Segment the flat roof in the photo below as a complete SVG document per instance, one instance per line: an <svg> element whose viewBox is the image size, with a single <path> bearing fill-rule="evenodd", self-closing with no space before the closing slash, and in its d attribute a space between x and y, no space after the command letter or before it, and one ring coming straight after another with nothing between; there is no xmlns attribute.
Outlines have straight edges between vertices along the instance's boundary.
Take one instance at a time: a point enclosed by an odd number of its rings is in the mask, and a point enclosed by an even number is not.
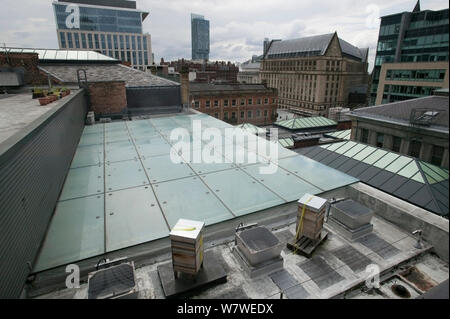
<svg viewBox="0 0 450 319"><path fill-rule="evenodd" d="M19 132L31 123L47 113L55 109L55 107L67 99L67 97L52 103L45 106L40 106L38 99L32 99L31 90L29 93L7 94L0 95L0 143L1 143Z"/></svg>
<svg viewBox="0 0 450 319"><path fill-rule="evenodd" d="M277 144L278 158L266 153L266 149L256 148L250 143L265 140L205 114L196 114L153 118L146 120L124 121L86 126L81 138L34 271L38 272L129 247L168 237L170 230L180 218L204 221L208 226L297 201L304 193L319 194L358 182L355 178L288 150ZM221 135L222 147L214 152L214 159L217 163L194 162L193 157L180 151L170 139L171 131L176 128L183 128L192 133L194 120L200 120L204 133L206 128L217 128L223 133L226 128L233 128L238 137L244 137L242 141ZM265 174L259 169L271 163L277 166L275 174ZM190 153L209 144L204 141L199 145L191 144ZM181 162L177 164L172 161L171 155L180 158ZM239 160L240 155L244 155L244 161Z"/></svg>

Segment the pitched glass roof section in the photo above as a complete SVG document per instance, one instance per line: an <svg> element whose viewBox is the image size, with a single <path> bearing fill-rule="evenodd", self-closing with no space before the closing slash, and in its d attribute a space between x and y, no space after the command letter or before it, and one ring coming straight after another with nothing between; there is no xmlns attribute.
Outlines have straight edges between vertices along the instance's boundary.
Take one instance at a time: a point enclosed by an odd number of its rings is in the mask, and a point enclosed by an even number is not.
<svg viewBox="0 0 450 319"><path fill-rule="evenodd" d="M377 148L361 143L350 141L345 141L331 144L306 148L298 150L299 153L353 176L370 185L437 214L448 218L449 212L449 201L448 197L449 187L449 171L418 159Z"/></svg>
<svg viewBox="0 0 450 319"><path fill-rule="evenodd" d="M248 142L264 139L204 114L182 115L144 120L116 122L85 127L42 249L34 271L37 272L167 237L171 229L180 218L199 220L211 225L295 201L306 193L317 194L358 182L355 178L286 149L274 142L279 152L278 159ZM224 163L194 163L193 154L179 153L170 137L173 128L184 128L193 134L193 120L200 120L204 132L206 128L218 128L222 133L227 128L235 129L237 135L244 138L244 142L225 136L221 139L223 147L218 149L214 159L228 160ZM257 162L238 162L237 155L246 153L255 155ZM269 160L278 168L273 175L263 174L259 169L268 165ZM235 148L232 155L226 153L230 147ZM172 156L179 159L179 164L172 161Z"/></svg>
<svg viewBox="0 0 450 319"><path fill-rule="evenodd" d="M332 137L338 139L350 140L351 134L351 129L347 130L337 131L336 132L324 134L327 137Z"/></svg>
<svg viewBox="0 0 450 319"><path fill-rule="evenodd" d="M254 134L259 134L259 135L263 134L264 137L266 133L266 130L250 123L245 123L235 126L246 131L247 132Z"/></svg>
<svg viewBox="0 0 450 319"><path fill-rule="evenodd" d="M274 123L274 125L285 128L291 130L302 130L306 129L326 127L335 126L338 124L336 121L323 117L309 117L307 118L296 118L288 120L285 120Z"/></svg>
<svg viewBox="0 0 450 319"><path fill-rule="evenodd" d="M290 148L294 146L294 142L293 138L289 137L290 138L283 138L279 139L279 144L285 148Z"/></svg>
<svg viewBox="0 0 450 319"><path fill-rule="evenodd" d="M64 62L94 62L118 62L118 60L102 54L92 51L61 50L53 49L30 49L20 48L0 47L0 53L37 53L41 62L59 61Z"/></svg>

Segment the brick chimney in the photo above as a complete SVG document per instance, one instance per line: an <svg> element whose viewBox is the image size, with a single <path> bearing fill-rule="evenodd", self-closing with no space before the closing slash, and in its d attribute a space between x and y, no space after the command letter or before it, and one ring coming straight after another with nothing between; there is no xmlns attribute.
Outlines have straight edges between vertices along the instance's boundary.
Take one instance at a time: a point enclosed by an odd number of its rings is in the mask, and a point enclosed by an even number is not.
<svg viewBox="0 0 450 319"><path fill-rule="evenodd" d="M180 72L181 86L181 100L184 107L188 107L189 105L189 93L190 89L189 76L189 67L185 65L183 65Z"/></svg>

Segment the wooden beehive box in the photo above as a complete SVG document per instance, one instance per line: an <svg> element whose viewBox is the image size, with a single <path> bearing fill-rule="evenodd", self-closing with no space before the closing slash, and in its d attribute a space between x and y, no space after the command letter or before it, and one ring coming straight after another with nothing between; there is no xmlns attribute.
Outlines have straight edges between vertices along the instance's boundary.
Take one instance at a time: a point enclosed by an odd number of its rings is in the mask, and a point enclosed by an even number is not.
<svg viewBox="0 0 450 319"><path fill-rule="evenodd" d="M298 215L296 227L296 231L298 234L298 238L301 238L303 236L314 240L319 238L323 227L327 200L310 194L306 194L297 202L299 203L298 210ZM299 224L302 218L303 214L303 226L299 230Z"/></svg>
<svg viewBox="0 0 450 319"><path fill-rule="evenodd" d="M173 268L174 272L180 272L194 275L198 273L203 263L204 246L203 243L203 231L205 226L205 222L200 222L182 219L181 218L172 230L170 234Z"/></svg>

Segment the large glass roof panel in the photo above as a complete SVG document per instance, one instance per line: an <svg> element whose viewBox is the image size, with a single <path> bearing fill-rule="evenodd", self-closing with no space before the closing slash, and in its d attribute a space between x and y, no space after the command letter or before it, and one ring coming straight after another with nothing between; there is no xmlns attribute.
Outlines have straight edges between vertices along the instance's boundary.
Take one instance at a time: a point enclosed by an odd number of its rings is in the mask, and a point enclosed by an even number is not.
<svg viewBox="0 0 450 319"><path fill-rule="evenodd" d="M397 174L407 178L410 178L417 174L419 171L416 162L417 161L411 160L409 164L399 171Z"/></svg>
<svg viewBox="0 0 450 319"><path fill-rule="evenodd" d="M266 186L281 197L288 202L299 200L305 193L318 194L322 192L321 190L306 182L293 174L286 171L280 168L278 168L276 173L272 174L263 174L262 168L267 167L266 165L253 165L242 168L253 177Z"/></svg>
<svg viewBox="0 0 450 319"><path fill-rule="evenodd" d="M230 212L214 194L214 190L208 189L202 181L197 177L191 177L189 178L181 179L162 183L154 185L155 192L158 198L165 216L171 228L173 228L180 218L204 221L208 225L210 225L234 218Z"/></svg>
<svg viewBox="0 0 450 319"><path fill-rule="evenodd" d="M449 174L448 170L444 169L429 163L427 163L420 161L420 163L424 165L437 174L442 178L444 179L444 180L449 178Z"/></svg>
<svg viewBox="0 0 450 319"><path fill-rule="evenodd" d="M377 149L373 147L369 146L366 146L362 151L353 156L353 159L360 161L364 160L366 158L370 155L374 153Z"/></svg>
<svg viewBox="0 0 450 319"><path fill-rule="evenodd" d="M86 166L99 165L104 162L104 156L103 145L90 145L86 146L80 146L78 147L72 162L71 168L75 168L82 167Z"/></svg>
<svg viewBox="0 0 450 319"><path fill-rule="evenodd" d="M421 162L419 164L425 175L427 179L430 184L442 181L446 179L442 176L438 174L427 165L425 163Z"/></svg>
<svg viewBox="0 0 450 319"><path fill-rule="evenodd" d="M412 161L412 159L408 157L402 156L400 156L393 162L384 169L393 173L396 173Z"/></svg>
<svg viewBox="0 0 450 319"><path fill-rule="evenodd" d="M81 138L80 139L79 146L94 145L103 144L104 142L104 136L103 132L99 132L101 133L96 133L82 134Z"/></svg>
<svg viewBox="0 0 450 319"><path fill-rule="evenodd" d="M56 55L55 59L60 60L65 60L67 59L68 51L62 50L61 50L57 52Z"/></svg>
<svg viewBox="0 0 450 319"><path fill-rule="evenodd" d="M412 177L410 178L416 181L421 183L425 183L425 181L423 179L421 172L419 172Z"/></svg>
<svg viewBox="0 0 450 319"><path fill-rule="evenodd" d="M106 143L110 143L119 141L123 141L130 140L131 138L128 132L129 131L124 131L120 130L118 131L107 131L105 134L105 139Z"/></svg>
<svg viewBox="0 0 450 319"><path fill-rule="evenodd" d="M343 154L344 155L351 158L353 157L360 152L366 147L366 145L360 144L355 144L357 145L353 147Z"/></svg>
<svg viewBox="0 0 450 319"><path fill-rule="evenodd" d="M60 202L58 203L34 270L36 272L85 259L91 257L103 254L105 251L104 236L104 194L101 195L88 197Z"/></svg>
<svg viewBox="0 0 450 319"><path fill-rule="evenodd" d="M150 179L151 183L157 183L170 180L193 176L195 173L184 161L180 163L174 163L170 155L164 155L160 156L150 157L142 160L145 169ZM174 159L178 160L180 158L178 156Z"/></svg>
<svg viewBox="0 0 450 319"><path fill-rule="evenodd" d="M350 141L346 143L346 144L339 148L334 151L339 154L343 154L345 153L352 148L357 145L357 143Z"/></svg>
<svg viewBox="0 0 450 319"><path fill-rule="evenodd" d="M379 160L385 155L389 152L382 150L378 149L362 161L367 164L372 165Z"/></svg>
<svg viewBox="0 0 450 319"><path fill-rule="evenodd" d="M108 143L106 146L106 151L105 158L106 162L111 162L109 163L115 162L137 159L138 155L135 148L131 143L132 142L128 141L120 141Z"/></svg>
<svg viewBox="0 0 450 319"><path fill-rule="evenodd" d="M119 162L107 164L105 168L106 176L105 180L106 188L107 192L114 191L129 188L136 187L150 184L145 174L142 166L140 162L136 160L129 161Z"/></svg>
<svg viewBox="0 0 450 319"><path fill-rule="evenodd" d="M144 139L136 140L137 148L138 152L141 157L148 157L169 154L172 146L160 137L154 137L152 138L148 138Z"/></svg>
<svg viewBox="0 0 450 319"><path fill-rule="evenodd" d="M202 161L200 163L194 162L194 158L192 154L189 158L185 157L185 160L187 160L191 168L198 174L206 174L217 171L232 169L236 167L236 164L230 163L230 161L225 158L220 152L212 152L211 159L209 163Z"/></svg>
<svg viewBox="0 0 450 319"><path fill-rule="evenodd" d="M387 152L384 156L383 156L377 161L373 164L376 167L383 169L389 165L394 161L399 158L399 155L394 153Z"/></svg>
<svg viewBox="0 0 450 319"><path fill-rule="evenodd" d="M331 144L328 148L328 150L333 151L334 151L339 148L347 144L349 142L338 142L340 143L335 143Z"/></svg>
<svg viewBox="0 0 450 319"><path fill-rule="evenodd" d="M234 165L242 166L259 163L262 164L268 164L269 160L259 155L253 151L247 149L238 145L225 145L225 150L223 154L226 159L230 162L236 164Z"/></svg>
<svg viewBox="0 0 450 319"><path fill-rule="evenodd" d="M143 243L166 237L169 235L169 230L157 201L150 187L138 187L111 193L106 195L106 205L105 209L106 223L106 249L108 252Z"/></svg>
<svg viewBox="0 0 450 319"><path fill-rule="evenodd" d="M104 131L104 124L94 124L96 125L89 126L85 126L83 132L83 134L98 133L103 133Z"/></svg>
<svg viewBox="0 0 450 319"><path fill-rule="evenodd" d="M80 168L70 169L65 182L60 198L60 200L65 200L93 195L98 194L104 193L104 172L103 165L99 166L91 166Z"/></svg>
<svg viewBox="0 0 450 319"><path fill-rule="evenodd" d="M281 167L298 176L313 185L325 191L334 189L357 182L358 180L337 170L336 170L303 156L298 156L279 160L278 165Z"/></svg>
<svg viewBox="0 0 450 319"><path fill-rule="evenodd" d="M270 191L265 187L239 169L224 171L208 174L203 179L209 187L232 211L234 215L241 216L271 207L285 203L281 198Z"/></svg>

